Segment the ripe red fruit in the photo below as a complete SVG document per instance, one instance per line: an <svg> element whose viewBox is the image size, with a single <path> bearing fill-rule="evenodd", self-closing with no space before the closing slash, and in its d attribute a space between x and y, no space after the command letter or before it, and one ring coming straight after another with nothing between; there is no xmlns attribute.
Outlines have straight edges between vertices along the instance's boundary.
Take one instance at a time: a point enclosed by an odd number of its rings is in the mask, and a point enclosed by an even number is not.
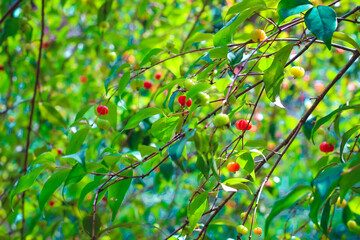
<svg viewBox="0 0 360 240"><path fill-rule="evenodd" d="M52 199L51 201L50 199L49 204L52 208L53 207L55 203Z"/></svg>
<svg viewBox="0 0 360 240"><path fill-rule="evenodd" d="M190 97L186 103L186 106L189 107L192 105L192 100Z"/></svg>
<svg viewBox="0 0 360 240"><path fill-rule="evenodd" d="M3 65L0 65L0 71L3 71L5 68Z"/></svg>
<svg viewBox="0 0 360 240"><path fill-rule="evenodd" d="M46 49L50 46L51 42L45 42L42 44L42 48Z"/></svg>
<svg viewBox="0 0 360 240"><path fill-rule="evenodd" d="M243 119L236 121L235 125L237 129L244 131L247 125L249 126L247 127L246 131L247 130L250 130L252 128L252 124L250 121L249 125L248 125L248 123L249 121L244 119Z"/></svg>
<svg viewBox="0 0 360 240"><path fill-rule="evenodd" d="M57 149L57 154L61 155L63 153L61 149Z"/></svg>
<svg viewBox="0 0 360 240"><path fill-rule="evenodd" d="M86 83L88 80L87 76L82 75L82 76L79 77L79 81L82 83Z"/></svg>
<svg viewBox="0 0 360 240"><path fill-rule="evenodd" d="M152 86L152 82L148 81L144 81L144 88L146 89L150 89Z"/></svg>
<svg viewBox="0 0 360 240"><path fill-rule="evenodd" d="M108 107L103 105L99 105L97 108L97 111L99 115L107 115L109 110L108 111Z"/></svg>
<svg viewBox="0 0 360 240"><path fill-rule="evenodd" d="M161 72L157 72L155 75L155 79L158 80L162 78L162 73Z"/></svg>
<svg viewBox="0 0 360 240"><path fill-rule="evenodd" d="M240 169L240 165L236 162L230 162L227 166L228 171L231 172L235 172L239 170Z"/></svg>
<svg viewBox="0 0 360 240"><path fill-rule="evenodd" d="M334 151L335 148L334 145L331 144L326 142L322 142L319 146L320 151L327 153Z"/></svg>
<svg viewBox="0 0 360 240"><path fill-rule="evenodd" d="M180 96L179 95L178 101L181 106L185 106L186 102L186 96L184 95Z"/></svg>

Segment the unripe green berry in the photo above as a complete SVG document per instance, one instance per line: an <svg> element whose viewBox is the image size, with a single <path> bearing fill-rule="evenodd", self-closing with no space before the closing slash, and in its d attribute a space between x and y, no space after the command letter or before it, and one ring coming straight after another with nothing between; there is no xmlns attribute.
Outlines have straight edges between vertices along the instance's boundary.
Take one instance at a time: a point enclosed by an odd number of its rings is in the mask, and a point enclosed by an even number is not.
<svg viewBox="0 0 360 240"><path fill-rule="evenodd" d="M143 86L143 82L139 79L135 79L130 82L130 86L132 90L137 91Z"/></svg>
<svg viewBox="0 0 360 240"><path fill-rule="evenodd" d="M184 87L185 89L189 89L195 85L195 83L193 79L186 79L184 82Z"/></svg>
<svg viewBox="0 0 360 240"><path fill-rule="evenodd" d="M104 119L97 119L96 122L97 126L101 129L104 130L108 130L111 126L109 121Z"/></svg>
<svg viewBox="0 0 360 240"><path fill-rule="evenodd" d="M160 60L160 58L158 56L154 55L153 54L150 58L150 62L152 65L159 62Z"/></svg>
<svg viewBox="0 0 360 240"><path fill-rule="evenodd" d="M228 98L228 103L231 104L231 105L235 103L237 99L236 98L233 94Z"/></svg>
<svg viewBox="0 0 360 240"><path fill-rule="evenodd" d="M216 114L214 121L214 125L217 127L222 127L228 124L229 124L230 120L229 121L229 116L227 114L221 113L217 115Z"/></svg>
<svg viewBox="0 0 360 240"><path fill-rule="evenodd" d="M118 55L114 52L109 52L106 56L106 57L109 62L112 62L116 60L117 56Z"/></svg>
<svg viewBox="0 0 360 240"><path fill-rule="evenodd" d="M236 228L237 232L243 235L247 235L249 231L248 230L244 225L238 225Z"/></svg>
<svg viewBox="0 0 360 240"><path fill-rule="evenodd" d="M175 46L174 42L170 41L168 41L166 45L166 47L168 50L172 50L176 47Z"/></svg>
<svg viewBox="0 0 360 240"><path fill-rule="evenodd" d="M196 97L197 99L196 98L196 103L200 104L201 105L205 105L209 103L209 99L210 99L209 95L203 92L199 92L201 93L198 93Z"/></svg>
<svg viewBox="0 0 360 240"><path fill-rule="evenodd" d="M357 225L357 223L353 220L349 220L347 223L347 227L351 230L353 230Z"/></svg>
<svg viewBox="0 0 360 240"><path fill-rule="evenodd" d="M104 21L102 21L99 25L101 29L101 30L106 31L110 26L110 24L108 22Z"/></svg>

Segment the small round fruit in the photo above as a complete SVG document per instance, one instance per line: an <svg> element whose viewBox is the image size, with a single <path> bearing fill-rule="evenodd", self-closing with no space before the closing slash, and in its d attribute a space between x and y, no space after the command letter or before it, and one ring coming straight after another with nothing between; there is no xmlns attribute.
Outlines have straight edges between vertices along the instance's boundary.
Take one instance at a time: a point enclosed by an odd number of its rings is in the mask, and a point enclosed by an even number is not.
<svg viewBox="0 0 360 240"><path fill-rule="evenodd" d="M345 208L347 206L347 202L344 198L341 202L341 200L340 196L337 200L336 205L342 208Z"/></svg>
<svg viewBox="0 0 360 240"><path fill-rule="evenodd" d="M42 47L43 49L47 49L51 44L51 42L43 42Z"/></svg>
<svg viewBox="0 0 360 240"><path fill-rule="evenodd" d="M0 71L4 71L5 67L2 65L0 65Z"/></svg>
<svg viewBox="0 0 360 240"><path fill-rule="evenodd" d="M157 72L155 75L155 79L158 80L160 80L162 77L162 73L161 72Z"/></svg>
<svg viewBox="0 0 360 240"><path fill-rule="evenodd" d="M64 152L60 149L58 149L56 150L58 155L62 155L63 153Z"/></svg>
<svg viewBox="0 0 360 240"><path fill-rule="evenodd" d="M188 72L188 68L185 68L181 66L180 68L180 72L181 76L183 76Z"/></svg>
<svg viewBox="0 0 360 240"><path fill-rule="evenodd" d="M15 117L13 116L9 116L8 118L9 122L14 122L15 121Z"/></svg>
<svg viewBox="0 0 360 240"><path fill-rule="evenodd" d="M197 94L197 98L196 102L200 104L201 105L205 105L209 103L210 96L207 94L203 92L201 92Z"/></svg>
<svg viewBox="0 0 360 240"><path fill-rule="evenodd" d="M141 80L139 79L135 79L130 82L130 87L133 89L131 90L138 91L143 85L143 84Z"/></svg>
<svg viewBox="0 0 360 240"><path fill-rule="evenodd" d="M243 235L247 235L249 231L248 230L244 225L238 225L236 228L237 232Z"/></svg>
<svg viewBox="0 0 360 240"><path fill-rule="evenodd" d="M240 130L244 131L246 129L246 130L250 130L252 127L252 123L247 120L243 119L236 121L235 125L238 130ZM248 127L246 128L247 124L248 125ZM249 123L249 126L248 124Z"/></svg>
<svg viewBox="0 0 360 240"><path fill-rule="evenodd" d="M99 25L100 29L104 31L106 31L110 26L110 24L108 22L104 21L102 21Z"/></svg>
<svg viewBox="0 0 360 240"><path fill-rule="evenodd" d="M253 31L252 30L251 37L251 38L253 42L257 42L265 40L266 36L265 32L263 30L257 29Z"/></svg>
<svg viewBox="0 0 360 240"><path fill-rule="evenodd" d="M109 111L107 106L101 105L100 104L97 108L97 111L99 115L107 115Z"/></svg>
<svg viewBox="0 0 360 240"><path fill-rule="evenodd" d="M320 151L325 152L323 153L328 153L334 151L335 148L334 145L331 144L326 142L322 142L319 146Z"/></svg>
<svg viewBox="0 0 360 240"><path fill-rule="evenodd" d="M302 67L296 66L294 67L292 67L290 71L294 78L298 77L299 78L303 77L305 75L305 71Z"/></svg>
<svg viewBox="0 0 360 240"><path fill-rule="evenodd" d="M148 90L149 89L152 87L152 82L148 81L144 81L144 88Z"/></svg>
<svg viewBox="0 0 360 240"><path fill-rule="evenodd" d="M314 85L314 89L315 89L317 93L319 93L323 92L325 88L324 84L320 81L315 81Z"/></svg>
<svg viewBox="0 0 360 240"><path fill-rule="evenodd" d="M174 42L170 41L168 41L166 45L166 47L168 50L172 50L176 47L175 46Z"/></svg>
<svg viewBox="0 0 360 240"><path fill-rule="evenodd" d="M160 60L160 58L158 56L154 55L153 54L150 58L150 63L153 65L159 62Z"/></svg>
<svg viewBox="0 0 360 240"><path fill-rule="evenodd" d="M118 55L114 52L109 52L106 56L106 57L109 62L112 62L116 60L117 56Z"/></svg>
<svg viewBox="0 0 360 240"><path fill-rule="evenodd" d="M126 60L127 63L131 64L135 63L135 59L136 61L135 56L131 55L129 56L128 57ZM138 68L137 66L136 68Z"/></svg>
<svg viewBox="0 0 360 240"><path fill-rule="evenodd" d="M242 220L245 218L246 214L246 212L242 212L240 216Z"/></svg>
<svg viewBox="0 0 360 240"><path fill-rule="evenodd" d="M229 164L228 162L227 168L229 172L235 172L239 170L240 169L240 165L236 162L230 162Z"/></svg>
<svg viewBox="0 0 360 240"><path fill-rule="evenodd" d="M262 232L262 229L259 227L258 227L253 230L253 231L255 235L261 236Z"/></svg>
<svg viewBox="0 0 360 240"><path fill-rule="evenodd" d="M51 201L50 199L49 204L52 208L55 204L56 203L52 200Z"/></svg>
<svg viewBox="0 0 360 240"><path fill-rule="evenodd" d="M82 76L79 77L79 81L82 83L86 83L88 80L87 76L82 75Z"/></svg>
<svg viewBox="0 0 360 240"><path fill-rule="evenodd" d="M105 119L97 119L96 122L97 126L102 130L106 130L110 129L111 125L109 121Z"/></svg>
<svg viewBox="0 0 360 240"><path fill-rule="evenodd" d="M193 79L186 79L184 82L184 87L185 89L189 89L195 85L195 83Z"/></svg>
<svg viewBox="0 0 360 240"><path fill-rule="evenodd" d="M227 114L221 113L217 115L216 114L214 121L214 125L217 127L222 127L226 125L230 122L229 117Z"/></svg>
<svg viewBox="0 0 360 240"><path fill-rule="evenodd" d="M353 220L349 220L347 223L347 227L351 230L355 228L357 225L357 223Z"/></svg>
<svg viewBox="0 0 360 240"><path fill-rule="evenodd" d="M192 105L192 100L190 97L186 103L186 106L189 107Z"/></svg>
<svg viewBox="0 0 360 240"><path fill-rule="evenodd" d="M180 97L179 95L178 101L181 106L185 106L186 102L186 96L185 95L181 95Z"/></svg>

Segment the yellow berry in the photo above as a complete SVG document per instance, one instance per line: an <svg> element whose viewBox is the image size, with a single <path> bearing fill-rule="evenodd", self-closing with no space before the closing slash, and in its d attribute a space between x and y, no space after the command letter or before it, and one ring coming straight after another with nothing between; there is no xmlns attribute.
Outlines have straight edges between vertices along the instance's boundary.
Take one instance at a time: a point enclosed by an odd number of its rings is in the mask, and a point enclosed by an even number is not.
<svg viewBox="0 0 360 240"><path fill-rule="evenodd" d="M265 40L266 36L265 32L263 30L257 29L253 31L252 30L251 37L251 38L253 42L257 42Z"/></svg>
<svg viewBox="0 0 360 240"><path fill-rule="evenodd" d="M349 220L347 223L347 227L351 230L355 228L357 225L357 223L353 220Z"/></svg>
<svg viewBox="0 0 360 240"><path fill-rule="evenodd" d="M303 77L305 75L305 71L302 67L294 66L296 67L292 67L290 71L293 76L296 77Z"/></svg>
<svg viewBox="0 0 360 240"><path fill-rule="evenodd" d="M342 208L345 208L347 206L347 202L344 198L341 202L340 196L337 200L336 205Z"/></svg>
<svg viewBox="0 0 360 240"><path fill-rule="evenodd" d="M247 235L249 231L248 230L244 225L238 225L236 228L237 232L243 235Z"/></svg>

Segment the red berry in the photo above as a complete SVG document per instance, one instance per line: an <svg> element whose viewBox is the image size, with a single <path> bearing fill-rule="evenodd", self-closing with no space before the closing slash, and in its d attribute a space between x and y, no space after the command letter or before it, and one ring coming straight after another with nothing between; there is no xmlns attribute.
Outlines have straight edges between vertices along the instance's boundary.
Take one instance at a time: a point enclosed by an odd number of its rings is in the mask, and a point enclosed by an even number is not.
<svg viewBox="0 0 360 240"><path fill-rule="evenodd" d="M161 72L157 72L155 75L155 79L158 80L162 78L162 73Z"/></svg>
<svg viewBox="0 0 360 240"><path fill-rule="evenodd" d="M57 154L61 155L63 153L61 149L57 149Z"/></svg>
<svg viewBox="0 0 360 240"><path fill-rule="evenodd" d="M52 199L51 201L50 199L49 204L52 208L53 207L55 203Z"/></svg>
<svg viewBox="0 0 360 240"><path fill-rule="evenodd" d="M250 130L252 128L252 124L250 121L249 125L248 125L248 123L249 121L244 119L240 119L242 120L238 120L235 124L236 128L240 130L244 131L247 125L249 126L247 127L246 131L247 130Z"/></svg>
<svg viewBox="0 0 360 240"><path fill-rule="evenodd" d="M192 100L190 97L186 103L186 106L189 107L192 105Z"/></svg>
<svg viewBox="0 0 360 240"><path fill-rule="evenodd" d="M178 101L181 106L185 106L186 102L186 96L182 95L183 96L179 96Z"/></svg>
<svg viewBox="0 0 360 240"><path fill-rule="evenodd" d="M0 65L0 71L3 71L5 68L3 65Z"/></svg>
<svg viewBox="0 0 360 240"><path fill-rule="evenodd" d="M49 47L51 43L49 42L45 42L42 44L42 48L46 49L47 48Z"/></svg>
<svg viewBox="0 0 360 240"><path fill-rule="evenodd" d="M152 82L148 81L144 81L144 88L146 89L150 89L152 86Z"/></svg>
<svg viewBox="0 0 360 240"><path fill-rule="evenodd" d="M82 75L82 76L79 77L79 81L82 83L86 83L88 80L87 76Z"/></svg>
<svg viewBox="0 0 360 240"><path fill-rule="evenodd" d="M228 171L231 172L235 172L239 170L240 169L240 165L236 162L230 162L227 166Z"/></svg>
<svg viewBox="0 0 360 240"><path fill-rule="evenodd" d="M319 146L320 151L327 153L334 151L335 148L334 145L331 144L326 142L322 142Z"/></svg>
<svg viewBox="0 0 360 240"><path fill-rule="evenodd" d="M109 110L108 111L108 107L103 105L99 105L97 108L97 111L99 115L107 115Z"/></svg>

